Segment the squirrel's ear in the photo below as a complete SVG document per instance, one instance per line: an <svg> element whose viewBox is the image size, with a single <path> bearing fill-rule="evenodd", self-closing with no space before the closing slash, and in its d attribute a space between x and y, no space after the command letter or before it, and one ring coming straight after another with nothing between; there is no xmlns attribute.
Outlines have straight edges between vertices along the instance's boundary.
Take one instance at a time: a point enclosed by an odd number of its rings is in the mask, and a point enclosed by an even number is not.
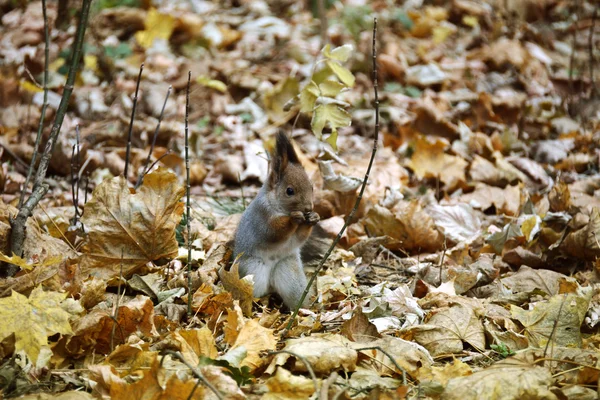
<svg viewBox="0 0 600 400"><path fill-rule="evenodd" d="M292 144L284 132L279 131L276 136L276 141L274 150L272 155L270 172L269 175L269 184L273 186L280 180L289 163L294 163L298 164L300 163Z"/></svg>

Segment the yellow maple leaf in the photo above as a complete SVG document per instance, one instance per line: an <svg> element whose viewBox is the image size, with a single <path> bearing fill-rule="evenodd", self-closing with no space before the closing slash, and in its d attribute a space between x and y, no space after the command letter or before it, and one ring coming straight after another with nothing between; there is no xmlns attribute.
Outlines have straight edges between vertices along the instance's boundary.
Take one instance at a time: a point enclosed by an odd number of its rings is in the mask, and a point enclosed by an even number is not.
<svg viewBox="0 0 600 400"><path fill-rule="evenodd" d="M30 263L26 260L14 254L10 257L0 252L0 261L12 264L18 266L24 270L31 270L36 267L40 267L53 265L61 263L63 260L63 256L52 256L41 262L37 262Z"/></svg>
<svg viewBox="0 0 600 400"><path fill-rule="evenodd" d="M44 292L41 286L36 286L28 298L18 293L13 291L11 297L0 299L0 318L2 322L0 326L0 341L14 333L16 351L24 350L28 357L35 363L42 347L48 344L47 337L56 333L65 334L71 334L72 330L69 321L70 314L63 309L60 304L66 297L67 293L49 292Z"/></svg>
<svg viewBox="0 0 600 400"><path fill-rule="evenodd" d="M144 23L145 29L142 31L138 31L135 35L136 40L143 48L147 49L152 46L155 39L160 39L169 40L173 32L175 25L175 19L169 15L159 13L155 8L151 8L148 12Z"/></svg>
<svg viewBox="0 0 600 400"><path fill-rule="evenodd" d="M241 329L237 337L234 345L232 349L244 346L247 352L247 357L242 361L242 366L248 366L252 372L266 363L265 357L261 357L261 351L276 350L277 342L272 329L261 326L257 320L248 320Z"/></svg>

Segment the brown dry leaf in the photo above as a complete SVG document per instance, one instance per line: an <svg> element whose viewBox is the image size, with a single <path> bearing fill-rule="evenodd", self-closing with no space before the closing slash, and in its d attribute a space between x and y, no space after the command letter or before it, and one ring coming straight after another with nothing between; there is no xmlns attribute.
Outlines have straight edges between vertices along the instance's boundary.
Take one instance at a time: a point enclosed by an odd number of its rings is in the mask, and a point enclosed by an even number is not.
<svg viewBox="0 0 600 400"><path fill-rule="evenodd" d="M464 242L468 244L472 242L481 236L482 223L479 215L472 207L467 204L447 205L440 205L434 204L426 208L427 213L433 218L435 224L443 233L448 240L454 243L460 243Z"/></svg>
<svg viewBox="0 0 600 400"><path fill-rule="evenodd" d="M209 365L201 368L201 371L206 380L212 384L221 394L225 394L227 400L238 400L247 399L244 393L231 376L227 375L225 369L215 366ZM216 395L211 391L205 388L205 395L204 399L217 400ZM173 376L172 379L177 377Z"/></svg>
<svg viewBox="0 0 600 400"><path fill-rule="evenodd" d="M276 349L277 344L277 340L272 329L265 328L260 325L257 320L248 320L242 327L232 347L232 350L243 346L247 352L246 358L242 361L241 366L248 366L252 372L264 365L267 360L259 354L264 351L271 351Z"/></svg>
<svg viewBox="0 0 600 400"><path fill-rule="evenodd" d="M456 200L461 203L466 203L474 207L484 211L493 205L499 214L504 213L511 216L517 215L519 210L521 199L521 185L509 186L503 189L479 183L475 187L475 191L461 196Z"/></svg>
<svg viewBox="0 0 600 400"><path fill-rule="evenodd" d="M184 380L173 374L165 383L166 378L165 373L158 360L155 360L150 369L141 370L139 373L143 377L131 383L121 378L113 372L109 372L102 386L108 386L108 390L110 394L110 398L117 399L144 400L166 400L203 399L208 398L208 390L201 386L197 387L197 379L192 379ZM96 373L100 370L96 369Z"/></svg>
<svg viewBox="0 0 600 400"><path fill-rule="evenodd" d="M446 364L440 367L431 365L422 366L418 371L418 378L420 382L427 381L433 381L441 384L446 385L449 380L455 378L468 376L473 373L471 367L458 359L454 359L452 363Z"/></svg>
<svg viewBox="0 0 600 400"><path fill-rule="evenodd" d="M431 139L420 135L416 140L414 152L408 164L408 165L419 179L427 178L440 179L448 190L456 188L460 183L465 182L465 170L468 164L465 160L459 157L450 155L445 153L445 149L449 147L447 141L440 139Z"/></svg>
<svg viewBox="0 0 600 400"><path fill-rule="evenodd" d="M542 269L533 269L523 264L515 274L502 278L500 283L513 293L530 293L537 289L542 291L550 295L554 295L558 294L559 283L559 279L565 277L565 275L550 270Z"/></svg>
<svg viewBox="0 0 600 400"><path fill-rule="evenodd" d="M340 330L340 333L352 341L365 343L366 342L370 342L375 338L381 337L376 328L369 320L367 316L362 311L362 307L356 307L351 318L343 323Z"/></svg>
<svg viewBox="0 0 600 400"><path fill-rule="evenodd" d="M88 310L92 308L101 302L105 300L106 291L107 283L103 280L95 278L91 278L82 284L81 292L80 303L84 309Z"/></svg>
<svg viewBox="0 0 600 400"><path fill-rule="evenodd" d="M22 400L93 400L96 398L88 393L81 391L76 391L71 391L60 393L39 393L22 396L18 397Z"/></svg>
<svg viewBox="0 0 600 400"><path fill-rule="evenodd" d="M441 397L444 400L458 400L488 398L507 399L534 399L557 400L557 398L549 389L553 381L551 372L546 368L521 362L517 360L510 358L474 373L468 376L450 379Z"/></svg>
<svg viewBox="0 0 600 400"><path fill-rule="evenodd" d="M310 363L315 373L320 374L328 374L341 368L347 371L353 371L356 367L358 353L353 349L354 345L349 340L342 336L337 334L314 334L314 335L297 339L286 339L285 350L303 357ZM307 372L306 367L302 361L287 353L281 353L276 355L265 372L272 374L278 366L286 364L290 358L296 361L292 364L291 371Z"/></svg>
<svg viewBox="0 0 600 400"><path fill-rule="evenodd" d="M511 313L525 328L524 333L533 347L545 347L551 337L553 343L560 346L581 347L582 340L580 327L586 314L591 299L592 291L582 289L578 294L572 294L556 295L551 297L546 301L542 301L535 304L533 310L527 311L511 304Z"/></svg>
<svg viewBox="0 0 600 400"><path fill-rule="evenodd" d="M403 203L403 208L397 207L398 211L395 214L391 211L378 205L374 205L367 213L363 221L370 234L374 236L388 236L399 241L401 245L390 249L394 250L403 249L410 251L422 251L431 252L439 250L443 243L443 237L437 229L431 217L425 212L417 201L412 201L409 203Z"/></svg>
<svg viewBox="0 0 600 400"><path fill-rule="evenodd" d="M252 279L249 277L240 278L238 270L239 266L239 262L234 262L229 272L223 268L219 269L219 276L225 289L232 294L232 297L240 302L240 306L245 316L250 317L252 314L252 305L254 300L253 291L253 287L254 287Z"/></svg>
<svg viewBox="0 0 600 400"><path fill-rule="evenodd" d="M163 168L159 168L145 177L143 184L135 194L131 192L125 179L121 176L102 182L94 191L92 199L86 204L85 211L81 220L88 231L81 267L84 272L101 278L108 279L119 275L122 266L123 276L129 276L146 263L162 258L176 256L179 247L175 238L175 228L180 222L184 206L180 200L185 190L177 181L176 175Z"/></svg>
<svg viewBox="0 0 600 400"><path fill-rule="evenodd" d="M382 376L377 372L372 370L359 367L356 371L353 372L349 380L347 381L352 391L360 392L363 391L365 392L372 391L372 393L378 393L377 399L388 399L382 396L385 392L381 392L387 390L390 395L391 399L405 398L405 396L398 396L399 392L396 391L400 389L402 384L402 380Z"/></svg>
<svg viewBox="0 0 600 400"><path fill-rule="evenodd" d="M477 315L472 308L462 304L455 304L455 305L438 309L425 324L413 327L408 329L414 334L414 340L428 349L433 356L445 354L459 353L463 351L463 342L467 343L476 349L482 350L485 349L485 337L482 324Z"/></svg>
<svg viewBox="0 0 600 400"><path fill-rule="evenodd" d="M309 398L315 391L315 384L312 379L299 375L295 375L281 367L278 367L275 375L268 379L265 383L269 391L261 398L264 400L301 400Z"/></svg>
<svg viewBox="0 0 600 400"><path fill-rule="evenodd" d="M503 70L510 66L514 66L519 70L524 66L529 56L527 51L518 40L513 40L503 37L502 37L485 49L482 56L483 60L489 63L493 68Z"/></svg>
<svg viewBox="0 0 600 400"><path fill-rule="evenodd" d="M587 260L593 260L600 256L600 213L598 208L593 208L588 221L582 228L574 232L569 233L560 248L567 254L577 258L581 258Z"/></svg>
<svg viewBox="0 0 600 400"><path fill-rule="evenodd" d="M569 211L572 205L571 201L571 197L568 185L561 181L555 184L548 195L550 210L553 212Z"/></svg>
<svg viewBox="0 0 600 400"><path fill-rule="evenodd" d="M234 238L234 235L240 220L242 214L234 214L223 218L218 221L217 225L204 240L204 246L211 247L216 244L226 243Z"/></svg>
<svg viewBox="0 0 600 400"><path fill-rule="evenodd" d="M158 352L147 350L148 345L130 344L123 344L116 347L114 351L106 358L106 362L115 368L121 370L127 369L132 370L140 368L150 368L156 360L158 355Z"/></svg>
<svg viewBox="0 0 600 400"><path fill-rule="evenodd" d="M427 350L422 346L416 343L399 338L389 336L385 336L381 338L364 344L364 347L379 347L389 354L405 372L415 378L420 367L429 367L434 363L433 359ZM378 361L372 366L380 375L389 375L393 371L397 374L402 375L402 371L397 369L388 356L378 349L371 349L369 350L362 350L361 354L368 354L369 358L373 358ZM353 347L359 350L358 344Z"/></svg>
<svg viewBox="0 0 600 400"><path fill-rule="evenodd" d="M111 316L112 312L105 309L97 308L80 319L75 321L73 325L74 337L67 339L67 345L70 352L77 355L81 351L87 351L90 347L94 348L98 353L108 354L111 349L112 328L115 323ZM114 343L117 344L125 342L129 336L139 330L144 334L150 336L154 336L158 335L153 322L154 312L154 306L151 300L145 296L139 296L119 306L117 322L118 327L114 336Z"/></svg>

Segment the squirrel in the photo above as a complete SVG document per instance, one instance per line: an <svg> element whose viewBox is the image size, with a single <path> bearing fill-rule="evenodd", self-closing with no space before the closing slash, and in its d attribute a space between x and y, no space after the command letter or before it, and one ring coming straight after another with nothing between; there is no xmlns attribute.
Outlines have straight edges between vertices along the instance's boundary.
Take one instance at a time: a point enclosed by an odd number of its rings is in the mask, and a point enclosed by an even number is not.
<svg viewBox="0 0 600 400"><path fill-rule="evenodd" d="M313 211L313 189L312 184L299 160L291 142L283 132L279 132L276 137L276 143L270 159L268 176L257 196L243 213L234 237L234 255L239 261L239 270L240 278L249 275L254 275L254 297L261 297L271 293L277 293L289 309L294 309L300 299L307 284L301 257L301 249L311 234L313 227L320 219L319 214Z"/></svg>

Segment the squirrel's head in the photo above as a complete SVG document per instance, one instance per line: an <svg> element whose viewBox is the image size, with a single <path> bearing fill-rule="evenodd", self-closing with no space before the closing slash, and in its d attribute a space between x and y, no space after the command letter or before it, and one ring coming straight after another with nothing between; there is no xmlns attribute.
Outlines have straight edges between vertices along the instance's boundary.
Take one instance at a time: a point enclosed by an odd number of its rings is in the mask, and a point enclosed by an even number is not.
<svg viewBox="0 0 600 400"><path fill-rule="evenodd" d="M283 210L288 212L299 211L305 213L313 211L313 187L303 167L300 162L291 142L283 132L279 132L276 137L276 142L274 150L271 155L271 160L269 166L269 175L266 183L268 192L274 196Z"/></svg>

